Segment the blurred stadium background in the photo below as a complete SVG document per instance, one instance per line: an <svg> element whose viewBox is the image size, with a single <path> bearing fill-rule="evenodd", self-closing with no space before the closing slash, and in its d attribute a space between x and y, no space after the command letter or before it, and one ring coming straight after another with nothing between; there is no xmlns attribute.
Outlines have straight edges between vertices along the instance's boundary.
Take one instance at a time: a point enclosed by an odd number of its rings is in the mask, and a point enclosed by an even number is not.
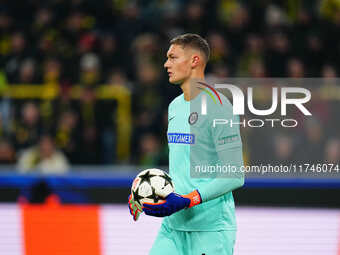
<svg viewBox="0 0 340 255"><path fill-rule="evenodd" d="M117 0L25 0L3 0L0 4L0 196L0 254L12 255L69 254L75 255L146 254L152 243L160 223L159 219L142 216L139 222L134 223L130 217L126 203L131 181L138 171L152 167L167 168L167 105L181 92L179 88L169 84L163 66L169 39L181 33L198 33L208 40L212 49L211 59L207 68L207 77L212 80L228 77L263 78L267 77L302 78L320 77L333 82L311 86L313 101L309 106L314 116L293 131L285 132L281 129L242 129L245 164L250 165L264 163L278 164L303 163L340 163L340 83L335 81L340 69L340 0L263 0L253 1L219 0L184 1L176 0L147 0L139 1ZM309 176L291 176L263 178L247 178L245 187L235 192L239 228L235 254L340 254L340 180L335 176L324 175L314 179ZM259 104L270 100L271 88L267 86L255 100Z"/></svg>

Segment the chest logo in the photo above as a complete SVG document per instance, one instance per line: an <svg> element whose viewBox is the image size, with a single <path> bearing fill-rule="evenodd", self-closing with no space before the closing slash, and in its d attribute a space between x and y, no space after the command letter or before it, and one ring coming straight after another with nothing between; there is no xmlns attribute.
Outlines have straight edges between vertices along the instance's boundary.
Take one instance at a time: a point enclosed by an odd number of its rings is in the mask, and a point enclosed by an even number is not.
<svg viewBox="0 0 340 255"><path fill-rule="evenodd" d="M195 136L194 134L180 133L168 133L168 143L188 144L194 144L195 142Z"/></svg>
<svg viewBox="0 0 340 255"><path fill-rule="evenodd" d="M173 116L168 119L168 123L171 123L169 122L175 118L175 116L174 116Z"/></svg>
<svg viewBox="0 0 340 255"><path fill-rule="evenodd" d="M198 119L198 113L196 112L192 112L189 117L188 120L189 124L192 125L196 123Z"/></svg>

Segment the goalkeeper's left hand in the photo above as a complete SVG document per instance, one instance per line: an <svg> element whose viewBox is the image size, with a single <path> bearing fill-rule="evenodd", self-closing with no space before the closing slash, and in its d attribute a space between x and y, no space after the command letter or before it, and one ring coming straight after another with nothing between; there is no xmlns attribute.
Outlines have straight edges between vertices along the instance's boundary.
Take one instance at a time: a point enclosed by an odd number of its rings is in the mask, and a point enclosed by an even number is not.
<svg viewBox="0 0 340 255"><path fill-rule="evenodd" d="M200 193L196 190L186 195L180 195L175 193L171 193L166 197L164 201L157 203L143 203L143 211L144 211L146 215L156 216L157 217L161 217L168 216L176 212L185 208L190 208L201 203L202 201Z"/></svg>

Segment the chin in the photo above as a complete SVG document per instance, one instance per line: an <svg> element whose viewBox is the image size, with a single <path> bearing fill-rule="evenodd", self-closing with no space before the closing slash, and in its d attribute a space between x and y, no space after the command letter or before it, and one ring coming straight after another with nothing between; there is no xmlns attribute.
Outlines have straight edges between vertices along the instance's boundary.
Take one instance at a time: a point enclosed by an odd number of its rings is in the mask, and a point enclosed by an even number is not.
<svg viewBox="0 0 340 255"><path fill-rule="evenodd" d="M169 77L169 81L172 85L173 84L177 85L182 83L182 80L171 78L173 77Z"/></svg>

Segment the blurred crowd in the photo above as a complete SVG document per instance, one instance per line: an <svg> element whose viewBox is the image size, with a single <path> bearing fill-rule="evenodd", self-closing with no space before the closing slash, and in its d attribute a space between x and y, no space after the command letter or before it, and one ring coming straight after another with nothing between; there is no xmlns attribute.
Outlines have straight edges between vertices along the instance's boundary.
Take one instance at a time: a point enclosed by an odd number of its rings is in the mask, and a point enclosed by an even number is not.
<svg viewBox="0 0 340 255"><path fill-rule="evenodd" d="M198 1L158 0L131 1L127 0L48 0L43 1L35 0L20 1L16 0L2 0L0 6L0 93L11 87L32 84L52 84L60 89L60 96L52 99L27 99L10 97L3 93L0 102L0 162L4 164L16 163L24 171L36 168L43 168L47 160L52 171L63 172L72 164L99 164L130 163L142 165L167 165L167 143L166 139L167 117L167 106L172 99L181 93L179 88L169 84L163 66L169 40L176 35L188 32L200 34L207 39L211 47L211 58L207 67L208 78L235 77L285 77L296 78L319 77L337 77L340 70L340 0L289 0L285 1L271 0L248 1L234 0L202 0ZM294 158L338 162L340 157L339 124L334 127L334 121L339 121L339 100L316 105L317 113L300 131L297 137L288 133L272 130L271 139L265 138L266 129L244 130L247 163L256 163L269 158L274 162L287 162ZM117 103L113 100L103 100L96 98L95 89L103 85L125 88L131 95L131 140L127 156L119 157L117 153ZM71 88L76 85L84 89L76 100L70 96Z"/></svg>

